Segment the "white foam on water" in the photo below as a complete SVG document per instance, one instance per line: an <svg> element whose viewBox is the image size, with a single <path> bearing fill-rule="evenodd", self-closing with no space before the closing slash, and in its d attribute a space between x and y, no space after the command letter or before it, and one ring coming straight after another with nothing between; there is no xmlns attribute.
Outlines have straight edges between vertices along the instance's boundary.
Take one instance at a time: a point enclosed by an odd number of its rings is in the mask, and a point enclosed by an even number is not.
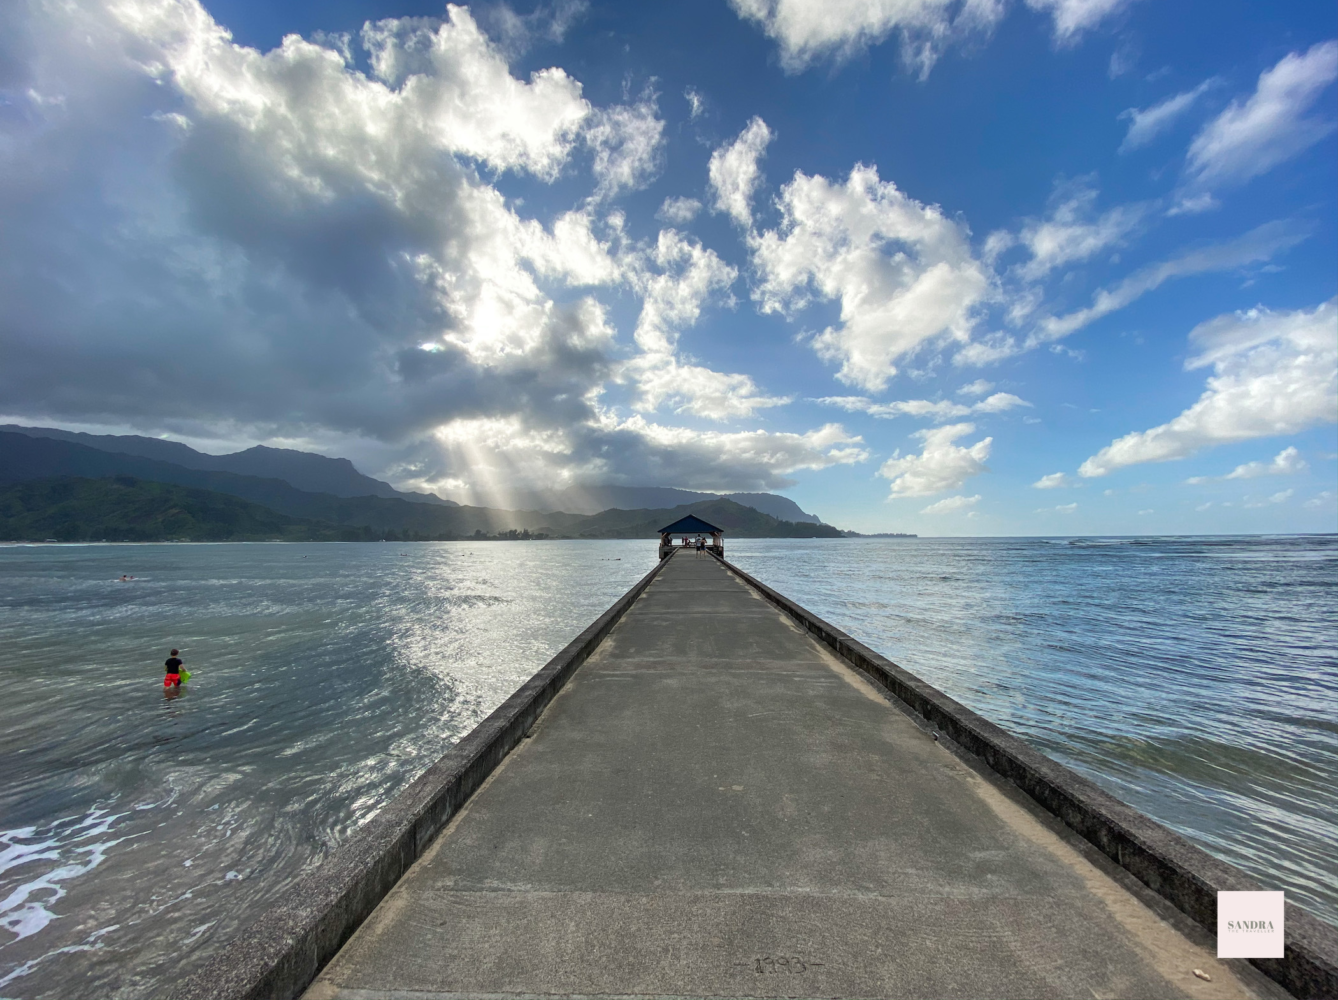
<svg viewBox="0 0 1338 1000"><path fill-rule="evenodd" d="M106 835L116 821L127 815L95 806L82 818L66 817L44 828L26 827L0 832L0 874L49 861L56 864L15 886L0 903L0 926L15 936L0 944L0 949L38 933L60 916L50 907L67 894L64 883L89 873L104 861L110 849L128 838L122 837L87 843L90 839Z"/></svg>
<svg viewBox="0 0 1338 1000"><path fill-rule="evenodd" d="M28 975L44 962L60 955L98 950L102 945L100 938L120 928L118 923L95 931L80 944L67 946L54 950L22 964L0 978L0 988L16 980Z"/></svg>

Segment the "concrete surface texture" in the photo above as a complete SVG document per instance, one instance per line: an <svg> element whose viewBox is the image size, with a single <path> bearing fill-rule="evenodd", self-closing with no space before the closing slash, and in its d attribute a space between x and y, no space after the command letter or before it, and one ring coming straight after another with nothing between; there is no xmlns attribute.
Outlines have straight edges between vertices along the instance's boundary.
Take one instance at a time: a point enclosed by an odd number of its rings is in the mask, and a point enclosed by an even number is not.
<svg viewBox="0 0 1338 1000"><path fill-rule="evenodd" d="M512 753L309 988L308 998L549 997L1242 997L1279 995L1244 963L1219 963L1204 935L1166 911L1003 783L960 759L712 557L679 553L650 585Z"/></svg>

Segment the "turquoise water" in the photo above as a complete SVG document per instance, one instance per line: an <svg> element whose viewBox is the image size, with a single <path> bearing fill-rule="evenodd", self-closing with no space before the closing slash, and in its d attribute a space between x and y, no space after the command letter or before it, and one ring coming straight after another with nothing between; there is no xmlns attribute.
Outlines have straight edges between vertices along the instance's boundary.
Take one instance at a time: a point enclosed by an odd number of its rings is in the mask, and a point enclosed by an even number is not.
<svg viewBox="0 0 1338 1000"><path fill-rule="evenodd" d="M0 997L162 996L477 722L654 565L654 540L603 542L0 547ZM985 540L731 540L730 559L992 719L1329 920L1337 922L1338 758L1338 539ZM163 695L160 663L175 644L195 675L178 698Z"/></svg>

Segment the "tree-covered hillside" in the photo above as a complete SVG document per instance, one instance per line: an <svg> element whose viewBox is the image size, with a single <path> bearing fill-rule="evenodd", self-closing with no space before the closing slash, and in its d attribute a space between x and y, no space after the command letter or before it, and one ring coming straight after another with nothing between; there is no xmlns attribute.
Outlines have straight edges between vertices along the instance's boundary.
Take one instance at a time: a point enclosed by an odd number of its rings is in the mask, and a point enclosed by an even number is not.
<svg viewBox="0 0 1338 1000"><path fill-rule="evenodd" d="M290 517L230 495L121 476L99 479L61 477L28 481L0 488L0 540L119 541L139 542L173 540L208 541L290 540L295 541L354 540L371 539L372 533L365 529L348 529Z"/></svg>

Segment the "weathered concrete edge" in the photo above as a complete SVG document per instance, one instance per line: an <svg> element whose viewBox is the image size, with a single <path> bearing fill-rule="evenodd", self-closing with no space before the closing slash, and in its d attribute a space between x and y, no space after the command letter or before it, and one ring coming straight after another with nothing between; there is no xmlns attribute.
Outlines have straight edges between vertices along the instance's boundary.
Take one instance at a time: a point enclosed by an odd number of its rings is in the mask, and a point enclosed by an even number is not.
<svg viewBox="0 0 1338 1000"><path fill-rule="evenodd" d="M1255 891L1263 888L1240 868L1215 858L1167 828L1103 791L1094 783L1043 754L725 560L720 561L819 640L958 744L1011 782L1163 898L1216 936L1216 892L1221 891ZM1298 999L1338 998L1338 931L1290 902L1285 914L1285 951L1283 959L1255 959L1250 962Z"/></svg>
<svg viewBox="0 0 1338 1000"><path fill-rule="evenodd" d="M181 1000L289 1000L300 995L505 756L516 746L558 692L667 563L671 553L484 720L319 865L304 873L286 895L175 992Z"/></svg>

